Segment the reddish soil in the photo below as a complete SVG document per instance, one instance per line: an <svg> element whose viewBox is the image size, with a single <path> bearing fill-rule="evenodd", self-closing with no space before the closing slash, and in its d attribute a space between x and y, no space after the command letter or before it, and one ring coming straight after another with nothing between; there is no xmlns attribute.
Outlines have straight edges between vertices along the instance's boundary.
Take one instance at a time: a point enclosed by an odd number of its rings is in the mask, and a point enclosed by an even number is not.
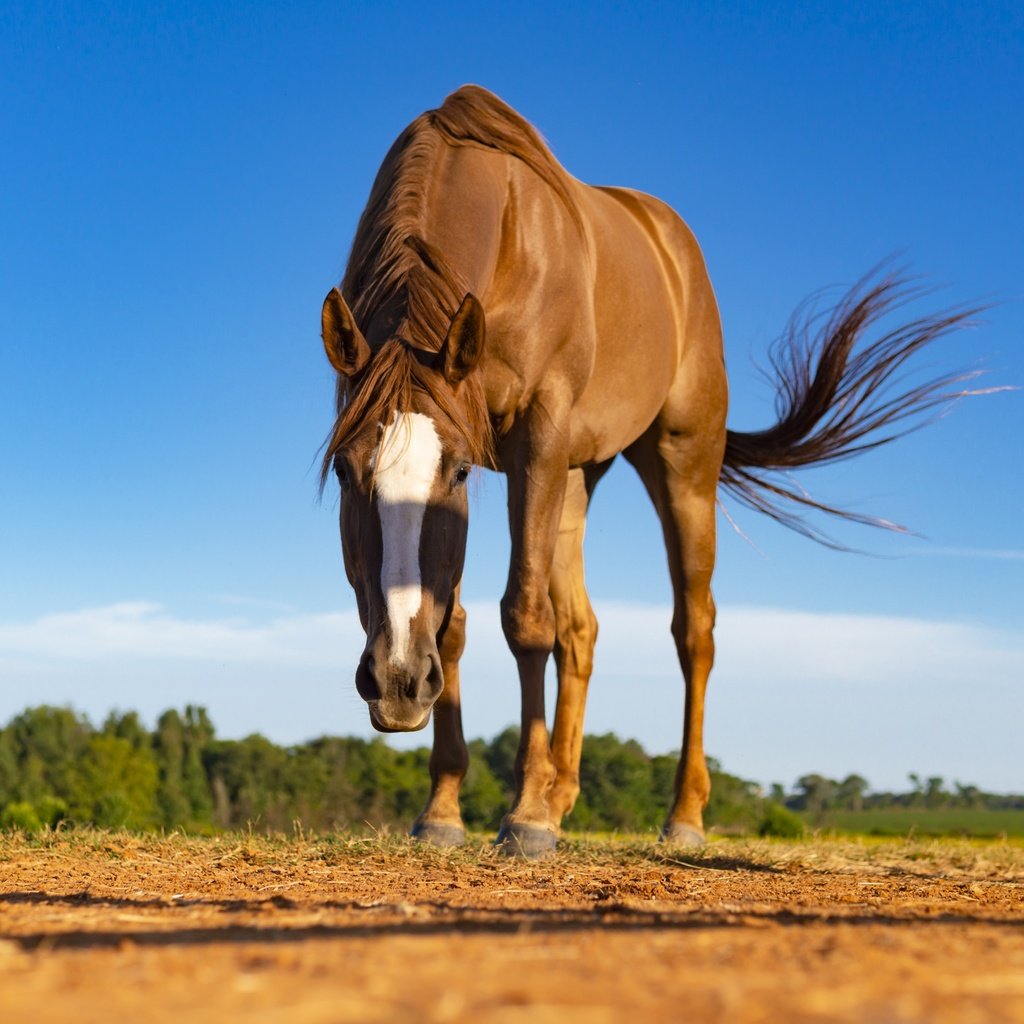
<svg viewBox="0 0 1024 1024"><path fill-rule="evenodd" d="M1004 844L715 843L700 855L668 855L651 844L575 843L550 862L526 863L501 859L483 844L452 854L395 841L328 838L311 841L246 837L145 839L87 834L0 840L0 1018L5 1022L175 1021L372 1022L380 1021L475 1022L754 1021L1024 1022L1024 847Z"/></svg>

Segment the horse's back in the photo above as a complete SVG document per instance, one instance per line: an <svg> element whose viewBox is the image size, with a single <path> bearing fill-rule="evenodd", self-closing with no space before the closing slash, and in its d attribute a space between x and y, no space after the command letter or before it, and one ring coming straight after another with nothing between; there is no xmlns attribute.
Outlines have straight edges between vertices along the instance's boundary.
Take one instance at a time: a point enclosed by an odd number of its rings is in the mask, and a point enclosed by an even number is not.
<svg viewBox="0 0 1024 1024"><path fill-rule="evenodd" d="M624 269L629 276L628 297L634 310L648 316L652 305L665 303L672 309L677 361L683 360L687 347L720 348L721 336L714 296L701 249L693 232L680 215L665 202L646 193L621 187L598 186L588 188L594 214L604 206L604 216L592 216L592 222L603 229L598 242L612 260L628 258L622 244L628 236L640 234L654 258L652 270L638 277L635 272L639 264L630 261ZM616 211L610 218L608 210Z"/></svg>
<svg viewBox="0 0 1024 1024"><path fill-rule="evenodd" d="M721 336L715 303L699 247L690 229L670 207L650 196L626 189L588 186L566 175L569 186L563 197L522 161L491 148L442 147L434 168L426 227L428 240L459 265L471 289L478 290L487 310L487 339L483 364L486 399L493 419L507 423L538 402L550 410L567 409L572 465L604 462L634 442L658 416L673 393L685 389L684 375L708 394L719 389L709 375L722 374Z"/></svg>
<svg viewBox="0 0 1024 1024"><path fill-rule="evenodd" d="M581 186L579 193L590 239L593 265L594 359L591 377L573 412L573 450L585 452L585 461L602 461L631 443L650 425L674 392L687 389L682 377L691 377L695 386L718 388L716 377L722 376L721 333L715 301L698 242L684 221L666 204L646 194L622 188Z"/></svg>

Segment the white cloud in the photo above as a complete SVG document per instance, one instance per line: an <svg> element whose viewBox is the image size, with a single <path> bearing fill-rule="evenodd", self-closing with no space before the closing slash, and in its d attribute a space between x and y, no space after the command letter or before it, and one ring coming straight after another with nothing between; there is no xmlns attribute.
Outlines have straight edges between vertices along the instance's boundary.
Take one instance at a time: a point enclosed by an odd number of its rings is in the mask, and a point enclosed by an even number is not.
<svg viewBox="0 0 1024 1024"><path fill-rule="evenodd" d="M1003 789L1024 789L1019 752L1020 684L1024 679L1024 639L1019 634L964 623L738 606L722 608L716 633L717 659L709 696L706 745L729 769L756 779L790 781L804 771L862 771L876 785L901 785L907 770L924 770ZM206 704L224 736L261 730L279 741L292 742L323 732L369 734L366 712L351 680L364 639L355 611L303 614L190 619L151 602L132 602L43 616L29 621L0 623L0 722L31 703L70 703L99 719L113 706L138 709L151 719L163 708L188 702ZM670 608L620 603L597 603L601 629L587 718L587 730L637 737L650 751L668 751L679 744L683 688L669 631ZM518 693L513 662L502 637L496 604L469 604L469 638L462 671L467 734L489 736L518 719ZM405 746L430 741L427 733L397 739Z"/></svg>
<svg viewBox="0 0 1024 1024"><path fill-rule="evenodd" d="M261 625L239 617L205 620L193 620L176 617L159 604L148 602L127 602L114 605L43 616L25 624L0 624L0 665L5 665L8 658L37 659L44 663L55 660L92 661L115 658L150 659L181 659L218 662L254 662L290 667L325 665L356 645L362 647L361 631L355 611L281 616Z"/></svg>
<svg viewBox="0 0 1024 1024"><path fill-rule="evenodd" d="M771 675L796 675L833 683L859 684L882 677L937 680L963 678L962 673L1001 672L1015 664L1018 669L1024 668L1020 639L1012 634L968 624L895 617L806 612L772 608L738 607L726 611L719 631L721 655L718 666Z"/></svg>

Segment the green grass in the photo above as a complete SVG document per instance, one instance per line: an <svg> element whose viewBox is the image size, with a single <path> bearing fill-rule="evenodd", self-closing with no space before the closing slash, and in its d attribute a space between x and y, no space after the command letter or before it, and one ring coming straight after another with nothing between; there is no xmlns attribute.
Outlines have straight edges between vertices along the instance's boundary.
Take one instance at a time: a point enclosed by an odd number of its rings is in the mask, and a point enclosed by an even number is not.
<svg viewBox="0 0 1024 1024"><path fill-rule="evenodd" d="M982 838L1009 837L1024 837L1024 810L952 809L936 810L904 808L887 808L860 811L832 811L827 813L819 824L819 828L847 834L886 836L962 836Z"/></svg>

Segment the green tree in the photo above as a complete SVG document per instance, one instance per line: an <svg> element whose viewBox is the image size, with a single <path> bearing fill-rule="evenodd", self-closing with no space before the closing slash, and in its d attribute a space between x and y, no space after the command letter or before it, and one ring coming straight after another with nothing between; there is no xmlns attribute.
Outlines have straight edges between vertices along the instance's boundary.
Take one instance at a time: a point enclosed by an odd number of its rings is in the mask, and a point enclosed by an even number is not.
<svg viewBox="0 0 1024 1024"><path fill-rule="evenodd" d="M191 815L191 807L184 790L184 772L185 750L184 725L177 709L169 709L159 716L153 738L154 755L158 768L159 778L157 800L161 824L168 830L189 822Z"/></svg>
<svg viewBox="0 0 1024 1024"><path fill-rule="evenodd" d="M812 773L797 779L797 787L802 792L804 807L814 822L820 823L825 810L830 806L837 790L837 785L833 780L816 773Z"/></svg>
<svg viewBox="0 0 1024 1024"><path fill-rule="evenodd" d="M675 780L678 763L678 755L671 754L655 755L651 760L651 800L659 810L658 824L659 828L674 799L675 791Z"/></svg>
<svg viewBox="0 0 1024 1024"><path fill-rule="evenodd" d="M863 799L869 785L868 781L863 777L855 773L849 775L840 782L836 790L835 799L838 804L852 811L859 812L863 809Z"/></svg>
<svg viewBox="0 0 1024 1024"><path fill-rule="evenodd" d="M217 822L224 827L244 827L250 824L260 824L272 828L287 828L291 820L286 780L287 772L287 752L259 734L253 734L239 741L214 741L208 753L208 761L211 778L219 779L225 790L230 810L230 819Z"/></svg>
<svg viewBox="0 0 1024 1024"><path fill-rule="evenodd" d="M322 775L322 790L319 797L319 813L317 822L304 816L302 820L317 828L345 828L362 821L364 816L361 812L360 795L353 780L356 773L352 767L353 761L360 758L355 748L365 746L364 741L352 738L322 737L307 744L307 748L321 767Z"/></svg>
<svg viewBox="0 0 1024 1024"><path fill-rule="evenodd" d="M487 743L482 740L474 740L468 744L470 759L468 771L462 787L460 801L464 822L468 828L480 830L497 829L504 812L510 808L514 795L510 778L504 783L494 776L487 758Z"/></svg>
<svg viewBox="0 0 1024 1024"><path fill-rule="evenodd" d="M380 739L374 739L365 748L365 760L360 774L356 781L363 798L362 802L367 821L371 826L386 825L396 827L407 827L425 804L429 791L429 750L425 748L411 751L395 751Z"/></svg>
<svg viewBox="0 0 1024 1024"><path fill-rule="evenodd" d="M215 738L215 730L205 708L187 704L183 720L183 730L184 754L182 774L183 792L189 808L189 823L195 825L209 825L212 821L213 804L210 782L206 766L206 756Z"/></svg>
<svg viewBox="0 0 1024 1024"><path fill-rule="evenodd" d="M597 736L584 736L580 772L581 795L568 820L572 827L632 831L658 827L665 808L657 807L652 797L651 759L635 741L622 742L613 733Z"/></svg>
<svg viewBox="0 0 1024 1024"><path fill-rule="evenodd" d="M13 801L0 808L0 830L20 830L28 832L34 832L42 828L42 822L32 803L25 801Z"/></svg>
<svg viewBox="0 0 1024 1024"><path fill-rule="evenodd" d="M92 736L78 769L70 800L72 817L81 821L90 821L100 826L145 829L158 824L159 816L158 798L159 774L156 762L148 747L140 749L133 746L130 740L106 733Z"/></svg>
<svg viewBox="0 0 1024 1024"><path fill-rule="evenodd" d="M501 783L510 787L514 784L515 774L515 762L519 744L520 732L518 727L510 726L497 735L487 746L484 756L487 764L494 777Z"/></svg>
<svg viewBox="0 0 1024 1024"><path fill-rule="evenodd" d="M326 812L326 796L331 767L311 744L304 744L289 750L286 778L286 785L290 798L290 822L299 822L308 827L319 828L329 827Z"/></svg>
<svg viewBox="0 0 1024 1024"><path fill-rule="evenodd" d="M943 777L937 776L932 776L927 779L925 787L924 798L925 805L930 809L937 809L948 805L950 794L945 790Z"/></svg>
<svg viewBox="0 0 1024 1024"><path fill-rule="evenodd" d="M977 786L969 784L965 785L958 782L954 783L957 796L957 802L962 806L973 809L981 805L983 801L981 792Z"/></svg>
<svg viewBox="0 0 1024 1024"><path fill-rule="evenodd" d="M723 771L718 760L709 756L707 760L711 783L711 794L704 814L706 826L737 832L755 830L762 817L762 798L757 784Z"/></svg>
<svg viewBox="0 0 1024 1024"><path fill-rule="evenodd" d="M93 730L87 720L70 709L44 706L27 709L12 720L7 727L17 766L14 792L8 797L34 803L47 796L68 798L76 783L79 764L87 749Z"/></svg>
<svg viewBox="0 0 1024 1024"><path fill-rule="evenodd" d="M8 726L0 730L0 807L15 800L20 790L20 774L18 753L12 729Z"/></svg>
<svg viewBox="0 0 1024 1024"><path fill-rule="evenodd" d="M918 806L922 804L924 800L924 786L920 777L917 773L912 772L907 774L912 787L911 793L907 794L906 802L908 806Z"/></svg>
<svg viewBox="0 0 1024 1024"><path fill-rule="evenodd" d="M761 836L771 836L783 838L798 838L803 835L804 825L800 817L780 803L770 800L765 804L761 818L757 826L757 834Z"/></svg>
<svg viewBox="0 0 1024 1024"><path fill-rule="evenodd" d="M151 735L141 722L138 713L134 711L124 712L113 711L108 715L101 730L104 735L114 736L126 740L135 749L145 749L151 747Z"/></svg>

